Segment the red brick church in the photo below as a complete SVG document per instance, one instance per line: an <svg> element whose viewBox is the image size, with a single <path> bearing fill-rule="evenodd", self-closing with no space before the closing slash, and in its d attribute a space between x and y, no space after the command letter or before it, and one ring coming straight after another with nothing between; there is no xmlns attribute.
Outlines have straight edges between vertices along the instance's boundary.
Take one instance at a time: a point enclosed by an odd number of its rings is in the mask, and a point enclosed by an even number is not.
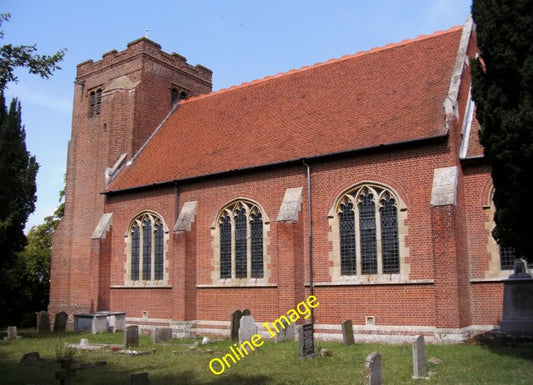
<svg viewBox="0 0 533 385"><path fill-rule="evenodd" d="M323 339L339 339L342 320L351 319L359 339L396 341L418 333L436 341L456 341L478 331L492 329L502 318L502 280L510 275L514 259L511 250L500 250L489 232L493 229L492 182L478 139L478 125L470 95L470 60L477 52L473 23L469 19L464 26L336 59L211 93L211 70L201 65L192 66L178 53L167 54L157 43L144 38L129 43L126 50L106 52L100 61L89 60L78 65L73 104L72 134L68 150L65 216L54 236L49 311L74 313L106 310L127 312L127 323L145 326L169 325L178 333L228 335L231 312L248 307L258 324L276 319L313 292L320 304L314 314L316 336Z"/></svg>

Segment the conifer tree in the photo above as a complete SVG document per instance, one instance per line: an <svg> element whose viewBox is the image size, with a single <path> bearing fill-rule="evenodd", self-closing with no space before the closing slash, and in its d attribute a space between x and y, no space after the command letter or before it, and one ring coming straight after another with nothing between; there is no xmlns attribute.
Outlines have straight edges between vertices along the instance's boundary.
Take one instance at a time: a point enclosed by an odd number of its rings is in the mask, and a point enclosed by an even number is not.
<svg viewBox="0 0 533 385"><path fill-rule="evenodd" d="M491 173L495 190L493 199L496 207L494 237L502 247L515 247L518 256L523 257L533 263L533 11L533 0L473 0L472 13L476 28L477 43L482 54L472 62L472 93L476 106L476 115L481 125L480 140L484 148L484 154L491 167Z"/></svg>
<svg viewBox="0 0 533 385"><path fill-rule="evenodd" d="M38 169L38 165L34 156L30 156L25 143L25 131L21 121L21 110L20 103L15 99L11 102L9 110L6 109L4 98L0 91L0 216L0 250L2 260L7 263L14 257L14 253L23 249L26 244L26 238L23 232L27 218L35 210L36 194L36 184L35 180Z"/></svg>
<svg viewBox="0 0 533 385"><path fill-rule="evenodd" d="M14 46L10 43L0 47L0 310L1 308L0 324L20 321L23 310L29 315L33 311L42 310L43 289L48 287L47 269L49 269L49 253L43 252L35 244L46 247L46 242L40 242L41 236L39 229L30 234L32 246L21 253L27 243L24 229L28 216L35 210L36 194L36 175L39 167L34 156L30 155L26 148L24 128L21 119L21 106L17 99L12 100L9 109L6 108L4 90L9 82L16 82L17 78L14 71L18 67L25 67L32 73L47 79L59 67L57 63L63 59L65 50L61 50L51 56L37 54L35 45ZM10 18L10 14L0 14L0 26ZM52 228L48 217L46 229L55 229L55 224ZM0 29L0 39L4 39L4 34ZM50 236L49 231L43 231L45 235ZM39 305L40 309L36 309L32 304Z"/></svg>

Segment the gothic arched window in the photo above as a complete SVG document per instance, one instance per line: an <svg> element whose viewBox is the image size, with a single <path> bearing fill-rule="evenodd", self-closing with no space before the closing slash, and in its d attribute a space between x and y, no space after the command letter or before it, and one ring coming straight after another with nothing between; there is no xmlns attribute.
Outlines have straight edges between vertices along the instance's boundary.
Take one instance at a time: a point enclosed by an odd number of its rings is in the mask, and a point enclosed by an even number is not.
<svg viewBox="0 0 533 385"><path fill-rule="evenodd" d="M233 202L222 209L218 216L217 227L219 243L219 247L220 279L231 279L264 278L264 253L263 249L264 225L262 212L259 206L249 201L241 200Z"/></svg>
<svg viewBox="0 0 533 385"><path fill-rule="evenodd" d="M400 273L400 250L399 243L397 199L393 193L385 188L374 185L362 185L350 190L342 195L338 201L336 212L338 218L340 253L340 275L355 275L396 274Z"/></svg>
<svg viewBox="0 0 533 385"><path fill-rule="evenodd" d="M129 241L129 281L163 281L165 276L165 241L166 235L165 226L161 218L157 215L151 212L144 212L136 217L131 223L128 233Z"/></svg>

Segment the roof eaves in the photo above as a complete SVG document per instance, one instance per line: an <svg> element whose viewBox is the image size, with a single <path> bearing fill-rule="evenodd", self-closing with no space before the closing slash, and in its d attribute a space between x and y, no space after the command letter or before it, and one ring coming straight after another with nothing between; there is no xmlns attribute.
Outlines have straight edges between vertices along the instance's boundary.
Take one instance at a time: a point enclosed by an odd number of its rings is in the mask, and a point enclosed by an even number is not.
<svg viewBox="0 0 533 385"><path fill-rule="evenodd" d="M197 175L183 178L151 183L114 190L107 190L100 193L104 195L112 195L142 190L160 187L171 186L180 183L200 180L218 177L223 177L227 175L233 175L237 173L248 172L256 170L262 170L274 167L278 167L300 163L303 161L319 161L339 157L345 157L350 155L374 151L381 149L398 148L406 147L411 145L442 140L448 138L448 132L431 136L390 143L380 144L372 146L358 148L336 152L300 158L296 158L287 160L230 170L219 171L214 173Z"/></svg>

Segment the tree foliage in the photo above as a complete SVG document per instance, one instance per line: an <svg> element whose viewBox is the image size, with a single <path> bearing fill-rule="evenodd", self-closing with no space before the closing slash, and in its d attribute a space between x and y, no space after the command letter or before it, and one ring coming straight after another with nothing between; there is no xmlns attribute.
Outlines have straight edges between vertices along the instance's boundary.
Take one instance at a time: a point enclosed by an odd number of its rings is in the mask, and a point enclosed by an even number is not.
<svg viewBox="0 0 533 385"><path fill-rule="evenodd" d="M491 173L495 190L493 199L496 207L494 237L501 246L514 247L519 255L533 262L533 205L531 200L533 193L533 0L474 0L472 8L473 18L476 24L477 42L482 55L472 62L472 94L476 104L476 114L481 125L480 140L484 148L484 154L491 167Z"/></svg>
<svg viewBox="0 0 533 385"><path fill-rule="evenodd" d="M7 263L14 258L14 253L22 250L26 244L26 238L24 234L24 229L28 216L35 210L36 194L36 184L35 179L39 167L34 156L30 156L25 143L25 131L21 121L21 107L19 102L15 99L11 102L9 110L6 110L4 96L0 92L0 220L0 251L2 255L0 266L2 261Z"/></svg>
<svg viewBox="0 0 533 385"><path fill-rule="evenodd" d="M21 113L21 106L17 99L12 100L8 109L5 102L4 89L9 81L18 81L13 71L18 67L26 67L31 72L47 79L58 68L57 64L64 57L64 49L51 56L37 54L35 45L30 46L6 44L0 47L0 306L1 311L0 323L16 324L26 319L33 319L32 311L44 310L48 302L51 236L62 211L51 217L46 218L44 224L30 230L27 239L24 233L24 228L29 215L35 210L36 194L36 176L39 166L35 158L27 150L25 140L25 130L22 124ZM0 25L9 19L9 14L0 14ZM0 30L0 39L4 39L4 34Z"/></svg>
<svg viewBox="0 0 533 385"><path fill-rule="evenodd" d="M15 46L11 44L5 44L0 49L0 91L4 90L8 82L16 82L17 78L14 72L16 67L26 67L30 73L39 75L44 78L49 78L55 70L62 69L56 64L63 59L66 49L60 50L52 55L41 55L36 53L37 49L36 44ZM11 14L0 14L0 27L2 23L9 20ZM4 39L4 33L0 31L0 39Z"/></svg>
<svg viewBox="0 0 533 385"><path fill-rule="evenodd" d="M9 289L13 294L6 309L6 317L13 323L24 326L33 326L35 322L35 312L46 309L49 301L49 297L52 236L63 215L63 202L52 216L46 217L43 223L30 229L27 236L28 243L24 250L18 253L16 261L8 271L8 281L11 282Z"/></svg>

